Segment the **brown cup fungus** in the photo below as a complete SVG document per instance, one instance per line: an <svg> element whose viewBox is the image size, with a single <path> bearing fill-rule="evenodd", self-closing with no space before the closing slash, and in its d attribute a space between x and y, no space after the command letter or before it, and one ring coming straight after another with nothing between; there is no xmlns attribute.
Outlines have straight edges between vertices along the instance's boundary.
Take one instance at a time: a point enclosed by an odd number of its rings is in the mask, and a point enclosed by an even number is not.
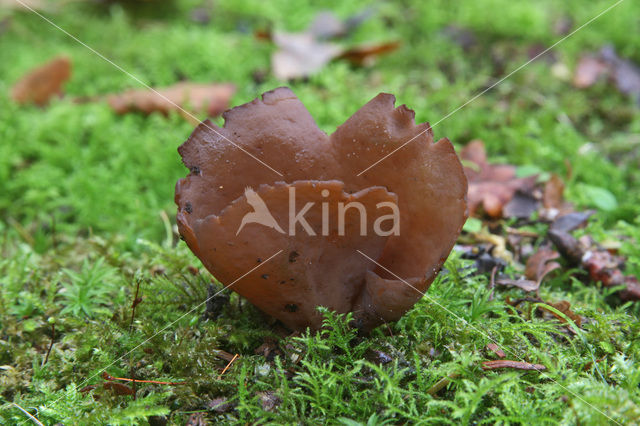
<svg viewBox="0 0 640 426"><path fill-rule="evenodd" d="M462 166L450 142L444 138L435 144L429 124L414 124L414 112L403 105L394 109L395 97L381 93L361 108L330 136L320 130L299 99L287 88L278 88L249 103L223 113L225 124L221 129L208 120L199 125L178 151L191 173L176 184L177 223L180 233L192 251L219 281L292 329L320 328L322 319L316 306L323 306L341 313L353 312L358 327L368 330L385 322L397 320L418 301L434 279L451 250L467 216L467 183Z"/></svg>

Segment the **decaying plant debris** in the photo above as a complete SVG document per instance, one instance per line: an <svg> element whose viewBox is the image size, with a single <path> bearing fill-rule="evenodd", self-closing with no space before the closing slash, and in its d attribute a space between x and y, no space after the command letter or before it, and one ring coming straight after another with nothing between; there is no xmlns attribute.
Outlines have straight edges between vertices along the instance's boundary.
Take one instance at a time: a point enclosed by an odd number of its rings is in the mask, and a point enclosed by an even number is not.
<svg viewBox="0 0 640 426"><path fill-rule="evenodd" d="M54 97L62 94L62 87L71 76L72 68L71 62L67 57L59 56L40 66L32 70L13 86L11 92L11 96L14 101L22 104L29 103L33 103L40 106L44 106Z"/></svg>
<svg viewBox="0 0 640 426"><path fill-rule="evenodd" d="M216 278L228 285L258 265L256 269L230 287L265 312L279 319L292 329L319 328L322 320L315 307L321 305L339 312L353 311L358 327L369 329L384 322L396 320L419 300L435 277L450 252L465 220L467 184L461 164L450 142L444 138L435 144L429 124L414 124L414 112L403 106L394 108L395 97L381 93L360 109L330 136L321 131L298 98L288 88L279 88L252 102L225 112L225 127L218 128L210 122L202 123L178 150L191 173L177 183L175 200L178 206L178 227L187 244ZM335 212L338 202L360 201L371 218L380 202L396 202L400 213L400 235L378 235L371 230L362 236L358 215L346 215L345 235L338 235L335 217L330 215L328 236L321 233L321 212L312 209L305 217L317 235L313 236L301 229L293 237L259 224L248 224L239 231L240 219L252 210L245 194L257 194L268 205L275 220L285 229L289 212L288 197L291 188L296 190L297 211L307 203L328 203L330 212ZM357 174L405 142L415 137L414 141L361 176ZM259 164L247 152L259 158L283 176ZM283 253L259 265L279 251Z"/></svg>

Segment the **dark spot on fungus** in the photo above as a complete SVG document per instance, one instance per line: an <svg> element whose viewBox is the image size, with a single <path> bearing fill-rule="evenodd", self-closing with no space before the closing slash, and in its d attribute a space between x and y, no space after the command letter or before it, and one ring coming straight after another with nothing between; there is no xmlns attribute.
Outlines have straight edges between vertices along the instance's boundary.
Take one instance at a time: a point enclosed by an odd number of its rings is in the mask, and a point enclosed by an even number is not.
<svg viewBox="0 0 640 426"><path fill-rule="evenodd" d="M190 169L191 173L195 175L199 175L201 172L199 167L197 166L192 166Z"/></svg>
<svg viewBox="0 0 640 426"><path fill-rule="evenodd" d="M284 284L287 282L283 280L279 282L281 283L279 284Z"/></svg>
<svg viewBox="0 0 640 426"><path fill-rule="evenodd" d="M256 262L257 260L257 263L261 263L262 262L261 258L257 258Z"/></svg>
<svg viewBox="0 0 640 426"><path fill-rule="evenodd" d="M268 274L264 274L260 276L264 279L268 279L269 277L269 275Z"/></svg>
<svg viewBox="0 0 640 426"><path fill-rule="evenodd" d="M190 202L186 202L185 207L185 211L190 214L193 212L192 204Z"/></svg>
<svg viewBox="0 0 640 426"><path fill-rule="evenodd" d="M285 306L285 310L292 313L296 312L298 310L298 306L295 304L286 304Z"/></svg>
<svg viewBox="0 0 640 426"><path fill-rule="evenodd" d="M296 260L299 256L299 253L296 251L292 251L289 255L289 262L292 263L296 262Z"/></svg>

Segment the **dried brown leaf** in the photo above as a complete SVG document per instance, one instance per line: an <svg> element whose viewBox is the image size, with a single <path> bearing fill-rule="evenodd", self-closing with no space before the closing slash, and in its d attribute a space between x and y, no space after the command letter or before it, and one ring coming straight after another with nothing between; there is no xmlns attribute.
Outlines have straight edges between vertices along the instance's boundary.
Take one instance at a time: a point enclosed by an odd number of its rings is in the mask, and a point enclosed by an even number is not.
<svg viewBox="0 0 640 426"><path fill-rule="evenodd" d="M560 264L556 262L551 262L551 261L560 257L559 253L553 250L547 249L541 249L530 257L527 261L525 272L525 278L541 283L546 275L556 269L560 268Z"/></svg>
<svg viewBox="0 0 640 426"><path fill-rule="evenodd" d="M557 174L552 174L549 180L545 183L543 193L543 206L548 209L554 208L555 209L561 209L564 205L564 192L565 186L563 181Z"/></svg>
<svg viewBox="0 0 640 426"><path fill-rule="evenodd" d="M503 215L503 208L513 197L517 190L527 194L535 187L536 176L517 178L515 165L493 165L488 163L483 141L473 140L463 148L460 155L465 164L464 170L469 182L468 204L471 215L478 215L480 206L489 217L498 218Z"/></svg>
<svg viewBox="0 0 640 426"><path fill-rule="evenodd" d="M66 57L58 57L37 68L32 70L13 86L11 93L11 98L19 104L32 103L42 106L46 105L52 97L62 94L62 88L65 82L70 78L72 66L70 60Z"/></svg>
<svg viewBox="0 0 640 426"><path fill-rule="evenodd" d="M363 44L347 49L340 54L337 58L345 59L358 66L370 65L374 59L383 54L389 53L395 50L400 46L400 42L396 41L381 43L373 44Z"/></svg>
<svg viewBox="0 0 640 426"><path fill-rule="evenodd" d="M269 39L279 48L272 55L271 64L274 75L280 80L288 80L307 77L317 72L334 59L345 59L357 65L368 65L378 56L393 51L399 46L399 42L389 42L362 44L346 48L326 40L345 35L369 16L368 10L345 21L341 21L332 12L320 12L307 30L299 33L293 33L277 31L257 34L258 38Z"/></svg>
<svg viewBox="0 0 640 426"><path fill-rule="evenodd" d="M555 303L546 303L551 306L565 315L569 318L580 328L582 322L582 318L570 309L571 304L567 301L562 301ZM550 313L557 318L563 323L567 322L565 318L559 315L555 312L551 310L545 308L541 306L540 309Z"/></svg>
<svg viewBox="0 0 640 426"><path fill-rule="evenodd" d="M159 112L166 115L172 111L180 111L180 108L196 112L206 112L208 116L215 117L227 109L231 98L235 92L235 86L231 84L203 84L187 82L183 82L169 87L152 90L145 89L129 90L119 94L106 95L107 102L116 113L122 114L134 111L148 114Z"/></svg>
<svg viewBox="0 0 640 426"><path fill-rule="evenodd" d="M521 279L517 280L504 278L496 280L496 284L504 286L508 286L517 287L527 292L532 292L538 290L540 286L539 282L533 280Z"/></svg>

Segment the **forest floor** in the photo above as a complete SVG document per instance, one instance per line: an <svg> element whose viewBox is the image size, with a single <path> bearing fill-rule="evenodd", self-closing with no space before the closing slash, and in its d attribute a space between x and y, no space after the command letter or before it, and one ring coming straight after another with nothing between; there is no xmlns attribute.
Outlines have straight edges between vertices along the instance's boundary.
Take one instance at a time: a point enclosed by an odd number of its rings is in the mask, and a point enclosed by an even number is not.
<svg viewBox="0 0 640 426"><path fill-rule="evenodd" d="M515 287L495 286L492 270L480 267L478 251L485 250L504 276L521 277L525 266L518 253L547 247L549 223L534 213L531 220L472 218L426 297L396 323L381 326L365 337L350 327L349 318L325 311L326 331L291 335L234 293L218 299L218 312L203 319L210 284L221 289L177 235L173 197L175 182L188 173L176 150L195 127L180 114L116 114L105 101L76 101L142 87L135 80L32 12L3 8L0 1L0 384L0 423L17 424L31 422L24 410L45 424L202 424L206 422L372 424L432 423L495 424L637 424L640 420L640 303L620 297L619 286L605 286L563 258L534 294ZM323 8L344 19L366 10L368 2L184 1L154 3L69 1L39 11L51 21L150 86L163 87L181 81L233 83L237 87L229 105L240 105L275 87L289 85L323 130L329 133L379 92L392 93L416 113L416 122L433 122L436 139L447 136L459 150L476 138L484 142L490 162L515 165L519 176L538 174L541 183L555 174L565 182L564 196L576 211L595 210L585 226L573 232L624 258L624 275L640 277L640 119L637 88L624 94L605 78L577 89L573 76L581 58L612 45L619 58L640 64L639 3L624 1L455 113L447 115L612 5L614 1L407 1L374 3L371 14L341 43L401 41L399 47L361 68L337 59L309 78L285 82L269 71L273 44L255 34L268 29L302 32ZM61 54L73 62L73 72L62 96L43 107L18 104L10 99L11 88L27 71ZM545 366L543 371L486 367L503 355L505 359ZM514 229L520 238L515 244L507 232ZM140 384L113 378L147 380Z"/></svg>

